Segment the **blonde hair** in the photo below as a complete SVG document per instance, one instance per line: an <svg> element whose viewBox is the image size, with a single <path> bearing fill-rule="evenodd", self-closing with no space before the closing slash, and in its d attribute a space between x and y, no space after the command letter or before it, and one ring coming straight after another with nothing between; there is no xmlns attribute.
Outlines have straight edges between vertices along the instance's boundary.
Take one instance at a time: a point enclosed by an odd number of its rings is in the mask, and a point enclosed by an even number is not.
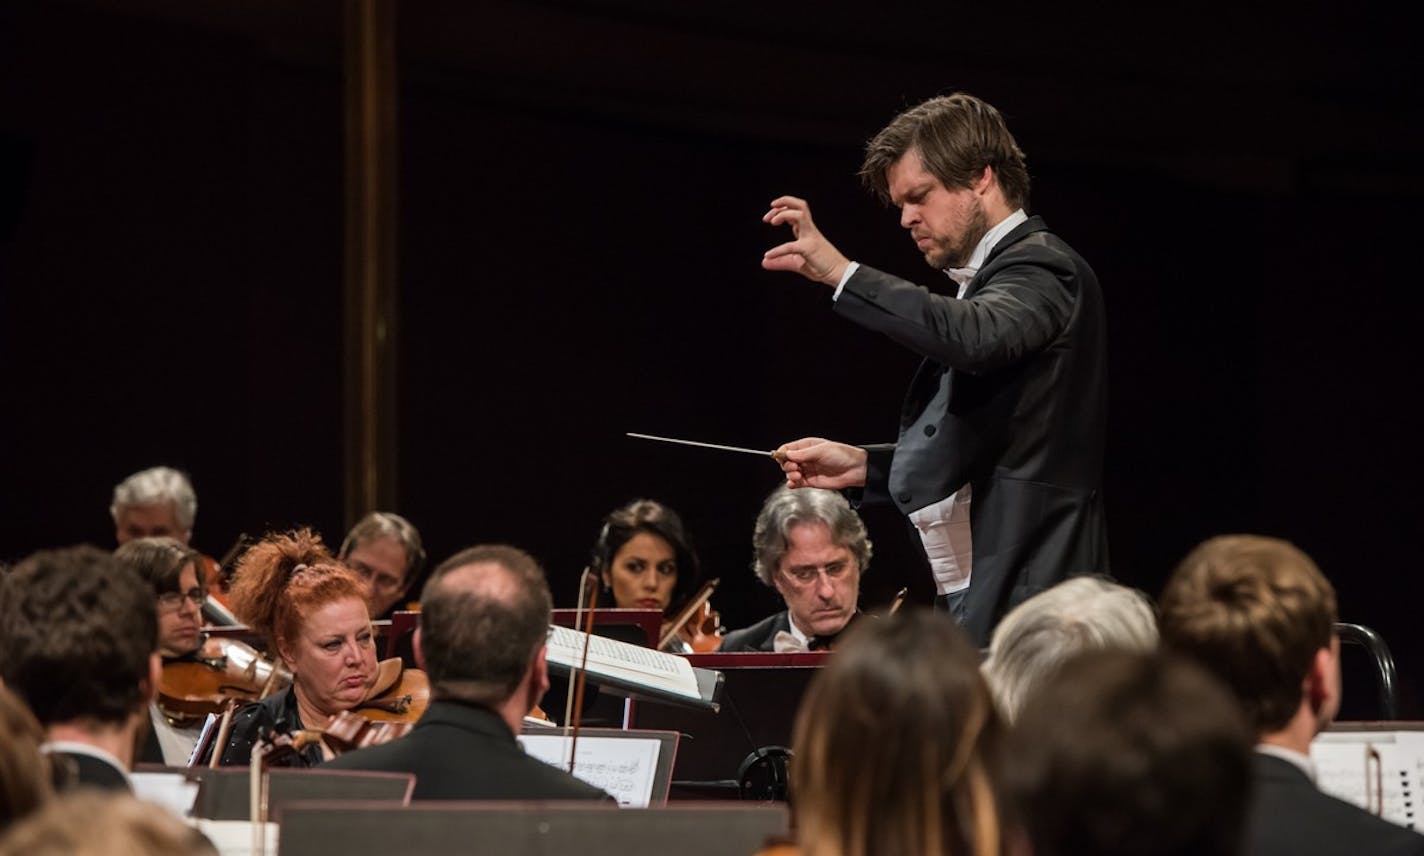
<svg viewBox="0 0 1424 856"><path fill-rule="evenodd" d="M126 794L114 794L98 790L82 788L53 800L42 810L14 826L0 842L0 856L164 856L216 856L217 851L200 832L187 826L164 809Z"/></svg>
<svg viewBox="0 0 1424 856"><path fill-rule="evenodd" d="M829 664L813 682L797 716L793 738L792 795L802 852L810 856L869 856L896 853L936 856L997 856L1001 851L998 775L1002 729L988 689L978 669L978 653L961 630L945 615L911 608L892 617L862 620L852 627Z"/></svg>

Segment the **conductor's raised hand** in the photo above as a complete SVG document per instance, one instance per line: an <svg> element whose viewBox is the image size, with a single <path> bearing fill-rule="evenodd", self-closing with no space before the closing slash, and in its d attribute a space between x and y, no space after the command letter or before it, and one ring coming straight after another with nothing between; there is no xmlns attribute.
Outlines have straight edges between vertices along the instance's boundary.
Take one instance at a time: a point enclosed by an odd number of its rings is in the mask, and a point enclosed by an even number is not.
<svg viewBox="0 0 1424 856"><path fill-rule="evenodd" d="M849 262L821 233L813 221L808 203L804 200L791 196L782 196L772 201L770 209L763 217L763 221L772 225L785 225L790 226L794 240L774 247L765 253L762 262L763 269L796 272L810 279L835 287L839 282Z"/></svg>
<svg viewBox="0 0 1424 856"><path fill-rule="evenodd" d="M828 489L840 489L863 486L866 478L867 452L862 448L819 438L805 438L779 446L772 456L780 462L789 488L810 487Z"/></svg>

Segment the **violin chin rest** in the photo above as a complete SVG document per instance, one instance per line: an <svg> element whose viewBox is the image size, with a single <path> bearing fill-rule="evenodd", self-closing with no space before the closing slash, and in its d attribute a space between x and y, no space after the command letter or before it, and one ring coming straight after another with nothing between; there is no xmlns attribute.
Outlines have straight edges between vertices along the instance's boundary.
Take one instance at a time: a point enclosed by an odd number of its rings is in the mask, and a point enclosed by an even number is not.
<svg viewBox="0 0 1424 856"><path fill-rule="evenodd" d="M379 661L375 680L362 699L363 702L384 693L396 684L400 677L402 670L402 662L398 657Z"/></svg>

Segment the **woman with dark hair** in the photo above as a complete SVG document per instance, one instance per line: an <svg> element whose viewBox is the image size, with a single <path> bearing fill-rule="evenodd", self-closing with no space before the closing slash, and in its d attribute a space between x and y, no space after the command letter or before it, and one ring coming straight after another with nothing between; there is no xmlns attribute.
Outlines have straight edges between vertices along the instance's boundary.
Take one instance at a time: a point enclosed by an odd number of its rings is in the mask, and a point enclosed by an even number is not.
<svg viewBox="0 0 1424 856"><path fill-rule="evenodd" d="M998 784L1003 731L989 691L978 669L978 652L948 616L910 608L883 619L859 621L847 632L829 663L813 681L800 708L794 729L791 781L798 842L795 848L770 850L817 856L869 856L873 854L923 854L927 856L998 856L1003 851ZM914 656L915 652L934 652L933 656Z"/></svg>
<svg viewBox="0 0 1424 856"><path fill-rule="evenodd" d="M604 592L599 599L600 606L629 609L658 609L671 618L693 596L700 581L698 560L681 520L675 511L653 500L640 499L610 513L592 550L591 568L597 575ZM690 650L682 640L674 638L667 647L678 652Z"/></svg>
<svg viewBox="0 0 1424 856"><path fill-rule="evenodd" d="M355 573L337 561L315 533L304 528L287 534L271 534L247 550L238 562L230 593L232 607L240 619L264 638L269 650L277 654L293 674L293 685L288 690L240 708L233 716L231 735L219 758L222 765L248 765L253 745L274 729L286 732L324 728L336 714L354 708L388 686L399 672L399 660L377 664L367 585ZM322 742L310 742L291 759L292 766L313 766L327 759Z"/></svg>

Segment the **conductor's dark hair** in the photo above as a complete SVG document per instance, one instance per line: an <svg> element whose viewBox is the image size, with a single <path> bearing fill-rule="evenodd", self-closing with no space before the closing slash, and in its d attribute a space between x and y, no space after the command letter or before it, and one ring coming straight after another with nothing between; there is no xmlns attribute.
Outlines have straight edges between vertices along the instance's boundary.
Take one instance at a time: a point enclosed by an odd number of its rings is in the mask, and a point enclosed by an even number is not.
<svg viewBox="0 0 1424 856"><path fill-rule="evenodd" d="M443 562L432 573L421 594L420 645L434 696L492 707L508 699L526 674L537 651L546 643L553 602L543 570L531 555L509 545L483 545L465 549Z"/></svg>
<svg viewBox="0 0 1424 856"><path fill-rule="evenodd" d="M1240 853L1249 794L1251 734L1230 692L1190 659L1119 650L1095 650L1072 659L1030 694L1011 734L1009 783L1036 856L1069 856L1087 853L1103 856L1233 856Z"/></svg>
<svg viewBox="0 0 1424 856"><path fill-rule="evenodd" d="M602 579L622 547L639 533L647 533L662 539L672 548L677 569L677 576L667 610L670 615L680 609L700 586L700 569L697 555L680 517L674 510L654 500L640 498L610 513L605 519L603 527L591 550L590 568Z"/></svg>
<svg viewBox="0 0 1424 856"><path fill-rule="evenodd" d="M157 647L156 602L151 584L106 552L90 546L38 551L20 562L0 580L0 674L6 686L24 700L43 726L87 719L118 725L144 706L149 690L149 662Z"/></svg>
<svg viewBox="0 0 1424 856"><path fill-rule="evenodd" d="M912 148L918 151L925 169L949 189L968 188L988 167L992 169L1008 204L1013 208L1028 208L1030 183L1025 157L998 110L986 102L966 93L960 92L930 99L899 114L867 144L860 175L864 184L884 201L889 202L887 170Z"/></svg>

